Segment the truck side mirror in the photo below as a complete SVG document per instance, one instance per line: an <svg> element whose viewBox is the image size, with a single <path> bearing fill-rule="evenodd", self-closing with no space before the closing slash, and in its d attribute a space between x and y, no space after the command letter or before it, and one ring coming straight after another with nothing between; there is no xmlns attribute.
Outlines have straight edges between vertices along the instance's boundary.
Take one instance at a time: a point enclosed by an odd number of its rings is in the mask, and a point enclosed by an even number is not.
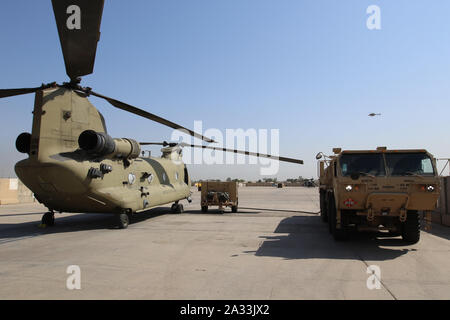
<svg viewBox="0 0 450 320"><path fill-rule="evenodd" d="M322 153L320 152L316 155L316 159L318 160L322 158Z"/></svg>

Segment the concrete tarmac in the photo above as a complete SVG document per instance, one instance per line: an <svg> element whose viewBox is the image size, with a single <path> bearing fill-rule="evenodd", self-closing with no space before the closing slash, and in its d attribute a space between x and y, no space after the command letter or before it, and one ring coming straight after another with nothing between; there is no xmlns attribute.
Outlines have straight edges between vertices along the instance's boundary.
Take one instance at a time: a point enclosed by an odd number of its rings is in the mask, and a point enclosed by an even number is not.
<svg viewBox="0 0 450 320"><path fill-rule="evenodd" d="M392 237L358 234L343 242L335 242L328 232L328 226L319 219L318 188L295 187L279 189L270 187L244 187L239 189L239 212L234 214L228 209L223 215L212 209L207 213L200 212L199 193L193 188L193 203L184 202L185 214L169 214L170 205L136 215L127 230L115 229L110 215L90 214L56 214L56 226L42 229L38 227L42 214L47 210L39 204L27 204L0 206L0 299L450 299L450 228L434 225L431 232L422 231L420 243L408 246L398 237ZM78 265L81 271L81 290L69 290L66 285L69 265ZM379 289L368 289L368 266L379 266ZM375 288L377 282L369 282Z"/></svg>

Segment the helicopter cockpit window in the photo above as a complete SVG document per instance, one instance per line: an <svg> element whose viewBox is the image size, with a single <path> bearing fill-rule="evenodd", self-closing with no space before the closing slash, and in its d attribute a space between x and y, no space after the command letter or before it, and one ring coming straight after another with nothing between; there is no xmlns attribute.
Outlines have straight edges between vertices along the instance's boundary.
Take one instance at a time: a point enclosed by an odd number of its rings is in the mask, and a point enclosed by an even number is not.
<svg viewBox="0 0 450 320"><path fill-rule="evenodd" d="M129 173L128 177L128 181L131 186L135 181L136 179L136 177L133 173Z"/></svg>

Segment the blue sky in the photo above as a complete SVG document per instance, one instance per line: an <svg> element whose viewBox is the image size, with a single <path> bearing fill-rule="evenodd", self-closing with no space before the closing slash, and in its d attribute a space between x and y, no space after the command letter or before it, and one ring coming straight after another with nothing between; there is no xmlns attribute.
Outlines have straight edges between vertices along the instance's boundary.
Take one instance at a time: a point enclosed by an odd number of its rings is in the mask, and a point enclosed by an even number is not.
<svg viewBox="0 0 450 320"><path fill-rule="evenodd" d="M380 145L392 148L426 148L437 157L450 157L448 133L450 86L450 2L445 0L372 1L358 0L327 1L323 0L188 0L130 1L106 0L94 74L84 77L83 83L98 92L130 103L190 128L194 126L194 120L202 120L204 128L280 129L280 155L304 159L306 165L280 164L279 178L316 176L315 154L321 150L329 154L334 146L350 149L373 148ZM1 48L0 53L0 88L36 86L43 82L66 81L64 65L50 1L15 0L2 1L0 15ZM1 99L2 116L0 120L2 160L0 166L0 176L13 175L14 162L24 157L14 147L15 137L22 132L31 130L33 95ZM111 136L156 141L167 140L171 133L170 129L108 106L103 100L90 98L105 116ZM193 178L212 178L241 177L249 179L260 179L258 165L211 166L189 165ZM374 4L381 8L381 30L368 30L366 8ZM382 113L381 117L368 118L370 112ZM157 148L152 148L153 156L159 153Z"/></svg>

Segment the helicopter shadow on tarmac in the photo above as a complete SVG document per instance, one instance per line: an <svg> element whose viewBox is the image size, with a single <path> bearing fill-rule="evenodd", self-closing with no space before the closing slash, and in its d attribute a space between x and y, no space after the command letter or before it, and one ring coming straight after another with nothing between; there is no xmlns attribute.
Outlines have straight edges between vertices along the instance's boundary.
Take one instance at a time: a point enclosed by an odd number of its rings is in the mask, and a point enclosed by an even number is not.
<svg viewBox="0 0 450 320"><path fill-rule="evenodd" d="M278 257L286 259L336 259L359 260L378 261L393 260L411 251L416 251L415 247L410 247L404 248L408 245L399 237L386 237L381 234L367 233L352 233L346 241L336 242L328 231L328 225L322 222L320 216L293 216L284 219L281 221L274 232L276 236L261 236L260 238L264 240L257 251L245 251L246 254L253 254L256 256Z"/></svg>
<svg viewBox="0 0 450 320"><path fill-rule="evenodd" d="M42 228L38 227L41 223L41 216L46 212L34 212L30 213L4 214L0 215L0 244L17 240L24 238L32 237L49 234L61 233L65 233L94 230L109 230L118 229L115 222L113 214L83 213L75 214L58 218L59 213L55 213L55 226ZM153 219L163 215L178 215L171 212L170 207L162 206L143 211L133 215L130 221L130 229L133 225L137 226L145 221ZM30 216L35 215L37 220L13 224L9 223L3 223L2 218L17 216ZM190 214L213 215L223 215L213 210L208 213L204 213L199 210L187 210L183 213ZM242 214L257 214L260 212L250 211L241 211Z"/></svg>
<svg viewBox="0 0 450 320"><path fill-rule="evenodd" d="M49 234L77 232L80 231L118 229L115 223L114 214L104 214L88 213L72 214L68 216L58 217L59 213L55 213L55 226L42 228L38 226L41 224L41 217L44 212L41 213L9 214L0 215L0 244L12 241L26 237L32 237ZM137 225L147 220L153 219L163 215L170 214L170 207L157 207L139 213L134 215L130 222L130 226ZM32 221L12 224L10 223L3 223L2 218L14 216L27 216L29 215L36 215L36 220ZM119 233L121 230L117 230Z"/></svg>

